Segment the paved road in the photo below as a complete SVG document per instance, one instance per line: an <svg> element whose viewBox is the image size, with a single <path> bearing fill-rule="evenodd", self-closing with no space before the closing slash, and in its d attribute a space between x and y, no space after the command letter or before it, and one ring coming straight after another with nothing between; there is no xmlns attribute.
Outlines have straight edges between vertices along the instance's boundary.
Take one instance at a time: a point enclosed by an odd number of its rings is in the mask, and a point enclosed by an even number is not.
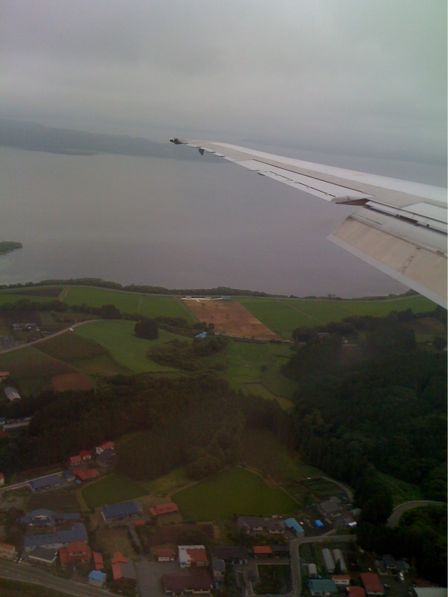
<svg viewBox="0 0 448 597"><path fill-rule="evenodd" d="M300 597L302 594L302 574L299 549L300 550L300 545L312 543L321 543L326 544L330 543L351 542L356 542L356 535L333 535L326 534L316 537L305 537L292 540L295 544L295 549L291 549L291 567L293 575L293 595L296 597ZM293 555L293 551L297 552ZM294 558L294 565L293 562L293 556Z"/></svg>
<svg viewBox="0 0 448 597"><path fill-rule="evenodd" d="M46 341L50 339L66 333L72 328L75 328L94 321L98 321L97 319L95 320L87 320L73 324L68 327L58 331L54 333L30 342L26 342L8 349L1 350L0 354L3 354L19 350L26 347L35 345Z"/></svg>
<svg viewBox="0 0 448 597"><path fill-rule="evenodd" d="M6 561L0 561L0 577L12 580L15 580L35 584L77 597L102 597L115 595L114 593L85 584L60 578L25 563L18 563Z"/></svg>
<svg viewBox="0 0 448 597"><path fill-rule="evenodd" d="M391 528L397 527L402 515L406 512L416 508L435 505L436 506L447 506L444 502L429 500L415 500L402 503L394 509L387 522L387 526Z"/></svg>

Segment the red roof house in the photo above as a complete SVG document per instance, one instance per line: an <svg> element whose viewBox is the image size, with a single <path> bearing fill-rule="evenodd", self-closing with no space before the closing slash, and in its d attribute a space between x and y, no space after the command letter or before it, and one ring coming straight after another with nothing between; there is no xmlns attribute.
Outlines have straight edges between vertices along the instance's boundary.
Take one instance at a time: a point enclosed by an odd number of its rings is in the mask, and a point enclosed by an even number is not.
<svg viewBox="0 0 448 597"><path fill-rule="evenodd" d="M114 564L121 563L125 563L129 560L120 552L114 552L112 556L111 563Z"/></svg>
<svg viewBox="0 0 448 597"><path fill-rule="evenodd" d="M253 546L253 552L255 556L269 556L273 554L272 546L268 545L260 545L258 546Z"/></svg>
<svg viewBox="0 0 448 597"><path fill-rule="evenodd" d="M99 473L97 469L92 469L94 468L89 469L75 468L77 469L73 469L73 474L81 481L85 481L93 479L98 477Z"/></svg>
<svg viewBox="0 0 448 597"><path fill-rule="evenodd" d="M162 562L166 562L175 561L176 557L176 551L173 547L165 546L156 546L152 548L152 554L157 561Z"/></svg>
<svg viewBox="0 0 448 597"><path fill-rule="evenodd" d="M8 371L0 371L0 381L6 380L10 375L10 372Z"/></svg>
<svg viewBox="0 0 448 597"><path fill-rule="evenodd" d="M103 570L104 568L104 560L102 554L99 552L94 552L92 553L94 566L95 570Z"/></svg>
<svg viewBox="0 0 448 597"><path fill-rule="evenodd" d="M150 508L150 512L152 516L156 517L162 515L170 514L178 512L178 507L176 503L172 502L165 503L159 504Z"/></svg>
<svg viewBox="0 0 448 597"><path fill-rule="evenodd" d="M79 452L79 455L82 461L88 461L92 459L92 451L90 450L83 450Z"/></svg>
<svg viewBox="0 0 448 597"><path fill-rule="evenodd" d="M59 558L62 566L74 563L83 562L89 562L91 558L92 553L90 547L84 543L79 541L70 543L63 547L59 548Z"/></svg>
<svg viewBox="0 0 448 597"><path fill-rule="evenodd" d="M81 464L82 460L81 461L81 456L78 454L70 456L68 461L70 466L76 466Z"/></svg>
<svg viewBox="0 0 448 597"><path fill-rule="evenodd" d="M101 454L103 452L107 450L111 450L113 451L115 450L115 446L113 441L108 441L104 442L98 446L96 446L95 451L97 454Z"/></svg>
<svg viewBox="0 0 448 597"><path fill-rule="evenodd" d="M360 578L363 585L368 596L380 596L384 595L384 587L380 580L378 574L369 572L367 573L361 573Z"/></svg>
<svg viewBox="0 0 448 597"><path fill-rule="evenodd" d="M346 589L348 597L366 597L365 590L361 587L353 586L351 586Z"/></svg>

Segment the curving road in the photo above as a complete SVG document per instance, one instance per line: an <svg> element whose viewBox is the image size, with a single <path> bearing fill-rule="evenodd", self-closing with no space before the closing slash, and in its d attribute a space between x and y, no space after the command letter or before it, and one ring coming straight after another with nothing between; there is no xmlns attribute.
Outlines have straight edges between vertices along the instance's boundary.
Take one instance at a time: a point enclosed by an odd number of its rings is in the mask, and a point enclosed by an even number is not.
<svg viewBox="0 0 448 597"><path fill-rule="evenodd" d="M399 524L399 522L403 514L406 512L416 508L430 506L446 506L445 502L430 500L415 500L402 503L394 509L387 521L387 526L390 528L396 528Z"/></svg>
<svg viewBox="0 0 448 597"><path fill-rule="evenodd" d="M85 584L70 580L68 580L58 577L25 563L18 563L2 560L0 560L0 577L4 578L38 585L76 597L111 597L114 593Z"/></svg>
<svg viewBox="0 0 448 597"><path fill-rule="evenodd" d="M1 350L0 355L3 354L15 351L44 342L52 338L62 335L66 333L70 330L95 321L98 321L98 319L90 319L70 325L70 326L52 334L46 336L30 342L26 342L8 349Z"/></svg>

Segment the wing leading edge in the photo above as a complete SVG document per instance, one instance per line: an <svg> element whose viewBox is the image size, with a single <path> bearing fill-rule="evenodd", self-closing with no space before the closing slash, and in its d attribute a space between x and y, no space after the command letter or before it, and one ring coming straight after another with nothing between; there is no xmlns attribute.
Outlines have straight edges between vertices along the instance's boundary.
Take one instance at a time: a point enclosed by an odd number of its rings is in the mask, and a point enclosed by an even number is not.
<svg viewBox="0 0 448 597"><path fill-rule="evenodd" d="M442 188L299 160L224 143L201 141L185 141L171 138L171 142L198 148L201 153L211 153L300 191L334 203L353 205L354 211L329 238L338 245L440 305L447 308L447 190Z"/></svg>

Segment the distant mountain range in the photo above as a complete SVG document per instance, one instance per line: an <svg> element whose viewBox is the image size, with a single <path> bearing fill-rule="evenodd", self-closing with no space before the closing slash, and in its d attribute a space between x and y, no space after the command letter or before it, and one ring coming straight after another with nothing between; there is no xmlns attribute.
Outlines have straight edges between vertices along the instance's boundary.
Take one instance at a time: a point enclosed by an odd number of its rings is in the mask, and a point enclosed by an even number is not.
<svg viewBox="0 0 448 597"><path fill-rule="evenodd" d="M163 143L151 141L145 138L120 135L104 134L68 129L50 127L31 122L0 119L0 146L59 154L85 156L101 154L111 154L131 156L193 160L201 159L192 151L179 152L168 143Z"/></svg>

